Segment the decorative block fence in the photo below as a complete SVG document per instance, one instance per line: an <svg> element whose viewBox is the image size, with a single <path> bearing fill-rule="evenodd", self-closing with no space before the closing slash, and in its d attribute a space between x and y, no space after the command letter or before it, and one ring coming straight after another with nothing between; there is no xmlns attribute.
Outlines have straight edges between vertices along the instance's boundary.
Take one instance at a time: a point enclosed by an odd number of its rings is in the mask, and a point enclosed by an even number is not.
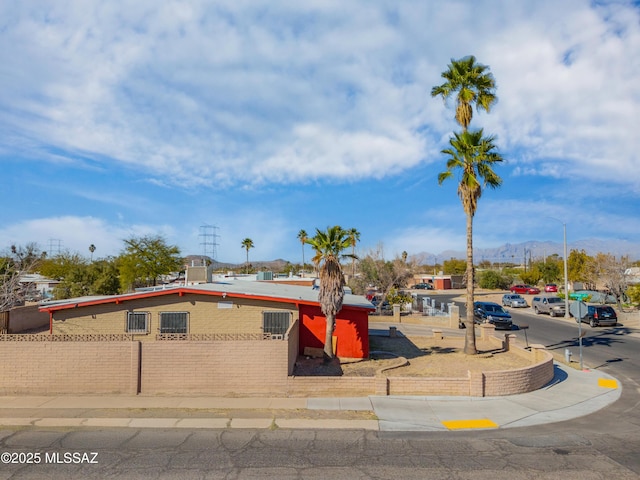
<svg viewBox="0 0 640 480"><path fill-rule="evenodd" d="M483 328L483 337L499 347L505 347L533 362L531 366L514 370L483 372L470 372L465 378L427 378L384 375L380 372L374 377L348 377L292 376L298 350L298 322L293 322L283 340L273 340L261 335L187 336L148 342L135 341L127 335L0 335L0 395L24 394L37 395L60 394L110 394L250 396L285 396L300 397L388 395L432 395L495 396L529 392L540 388L552 380L554 373L552 356L541 346L532 345L528 351L492 336Z"/></svg>

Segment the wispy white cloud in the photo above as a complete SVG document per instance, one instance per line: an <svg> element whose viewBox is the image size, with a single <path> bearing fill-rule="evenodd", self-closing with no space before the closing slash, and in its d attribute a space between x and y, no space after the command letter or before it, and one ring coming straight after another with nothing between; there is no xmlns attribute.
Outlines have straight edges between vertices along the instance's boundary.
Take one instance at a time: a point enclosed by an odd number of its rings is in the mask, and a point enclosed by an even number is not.
<svg viewBox="0 0 640 480"><path fill-rule="evenodd" d="M15 133L2 144L30 155L38 144L99 159L113 159L165 182L198 185L230 185L252 181L287 182L323 177L346 179L383 176L418 164L427 150L452 128L451 113L428 95L449 57L473 53L490 65L498 80L500 103L492 116L482 116L481 121L499 133L508 148L527 149L525 163L556 157L578 175L605 174L622 181L638 181L637 175L618 177L637 165L638 137L626 135L640 103L639 64L630 61L640 46L637 9L621 2L595 6L578 0L561 4L499 2L491 16L481 15L483 5L448 1L447 5L357 2L297 5L233 2L211 5L201 2L175 3L137 2L135 7L118 2L77 2L37 5L14 2L4 3L3 53L2 125ZM452 23L466 25L453 36L443 34Z"/></svg>
<svg viewBox="0 0 640 480"><path fill-rule="evenodd" d="M23 245L34 242L44 251L49 251L52 245L56 252L63 251L79 252L87 255L89 245L94 244L97 248L96 257L115 255L124 248L123 240L133 236L154 235L160 234L168 238L175 238L175 230L170 226L131 225L121 226L110 224L99 218L89 217L62 216L57 217L33 219L14 224L0 229L0 239L6 239L6 247L12 244Z"/></svg>
<svg viewBox="0 0 640 480"><path fill-rule="evenodd" d="M34 3L11 0L0 5L0 161L47 165L62 172L95 171L95 184L68 189L67 195L122 209L120 224L112 214L62 209L58 214L24 213L31 221L5 222L0 239L58 238L78 229L78 237L63 242L84 252L89 237L104 238L115 252L128 232L166 232L172 242L184 241L186 221L199 222L185 206L170 206L174 197L212 191L232 194L307 185L316 191L331 183L374 182L403 176L399 185L411 185L425 210L416 209L413 224L370 228L371 243L381 240L389 251L437 251L464 248L464 217L453 183L437 190L435 175L444 166L440 152L455 128L452 105L429 95L450 59L472 54L489 66L497 79L499 101L490 114L476 114L473 125L493 134L507 162L502 171L506 186L512 179L527 187L484 197L476 219L476 244L500 242L507 236L535 235L547 226L538 216L529 217L526 228L501 214L505 211L542 211L569 219L579 203L605 219L606 193L626 192L628 215L619 204L613 216L626 234L640 236L634 227L640 184L640 138L635 132L640 101L640 9L630 1L591 2L587 0L516 2L510 1L386 2L317 0L300 3L233 0L214 2L195 0L180 2L67 0ZM282 255L283 245L298 249L294 237L303 215L306 224L324 223L329 214L301 206L293 219L276 210L265 192L263 205L214 207L201 215L221 226L220 257L242 262L241 238L254 237L256 259ZM158 188L138 192L130 183L121 190L96 188L101 175L117 172ZM378 198L374 188L369 199L358 198L333 207L336 213L385 202L385 216L393 218L393 199ZM557 193L544 189L546 180L558 182L571 178ZM594 179L601 182L596 192L583 186ZM199 251L194 230L188 250Z"/></svg>

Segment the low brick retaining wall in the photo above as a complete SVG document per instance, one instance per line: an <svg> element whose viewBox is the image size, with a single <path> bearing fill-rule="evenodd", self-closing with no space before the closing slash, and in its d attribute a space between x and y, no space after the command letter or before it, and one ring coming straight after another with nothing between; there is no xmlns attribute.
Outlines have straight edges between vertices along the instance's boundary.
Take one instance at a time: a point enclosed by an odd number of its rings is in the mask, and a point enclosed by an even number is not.
<svg viewBox="0 0 640 480"><path fill-rule="evenodd" d="M554 378L553 356L540 345L531 345L531 351L512 344L508 346L510 351L532 361L532 366L504 371L468 372L468 376L460 378L430 377L385 376L378 371L378 375L370 377L345 376L339 377L326 377L314 376L296 377L290 376L287 385L288 396L324 397L332 396L393 395L446 396L472 396L476 397L513 395L535 391L550 382ZM484 339L488 339L498 347L504 346L504 340L485 334Z"/></svg>

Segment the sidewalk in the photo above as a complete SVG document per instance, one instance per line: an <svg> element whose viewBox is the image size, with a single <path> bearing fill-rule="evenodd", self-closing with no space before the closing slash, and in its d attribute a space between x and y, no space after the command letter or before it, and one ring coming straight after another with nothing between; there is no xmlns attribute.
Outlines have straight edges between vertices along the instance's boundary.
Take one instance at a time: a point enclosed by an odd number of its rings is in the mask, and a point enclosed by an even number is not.
<svg viewBox="0 0 640 480"><path fill-rule="evenodd" d="M452 397L378 396L339 398L245 398L209 397L91 396L0 396L0 427L91 427L257 429L348 429L390 431L441 431L467 429L508 428L558 422L590 414L616 401L621 395L621 384L609 375L596 371L579 371L556 363L554 380L550 384L534 392L504 397Z"/></svg>

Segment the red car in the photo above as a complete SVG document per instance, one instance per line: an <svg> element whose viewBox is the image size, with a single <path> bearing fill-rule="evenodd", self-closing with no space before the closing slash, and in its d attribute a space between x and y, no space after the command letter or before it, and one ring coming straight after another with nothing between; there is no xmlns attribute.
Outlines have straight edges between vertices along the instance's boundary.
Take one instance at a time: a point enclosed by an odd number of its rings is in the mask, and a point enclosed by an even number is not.
<svg viewBox="0 0 640 480"><path fill-rule="evenodd" d="M536 294L540 293L540 289L528 285L522 284L518 285L515 285L510 288L511 293L526 294Z"/></svg>
<svg viewBox="0 0 640 480"><path fill-rule="evenodd" d="M547 292L551 293L558 292L558 288L556 284L552 283L545 284L544 291Z"/></svg>

